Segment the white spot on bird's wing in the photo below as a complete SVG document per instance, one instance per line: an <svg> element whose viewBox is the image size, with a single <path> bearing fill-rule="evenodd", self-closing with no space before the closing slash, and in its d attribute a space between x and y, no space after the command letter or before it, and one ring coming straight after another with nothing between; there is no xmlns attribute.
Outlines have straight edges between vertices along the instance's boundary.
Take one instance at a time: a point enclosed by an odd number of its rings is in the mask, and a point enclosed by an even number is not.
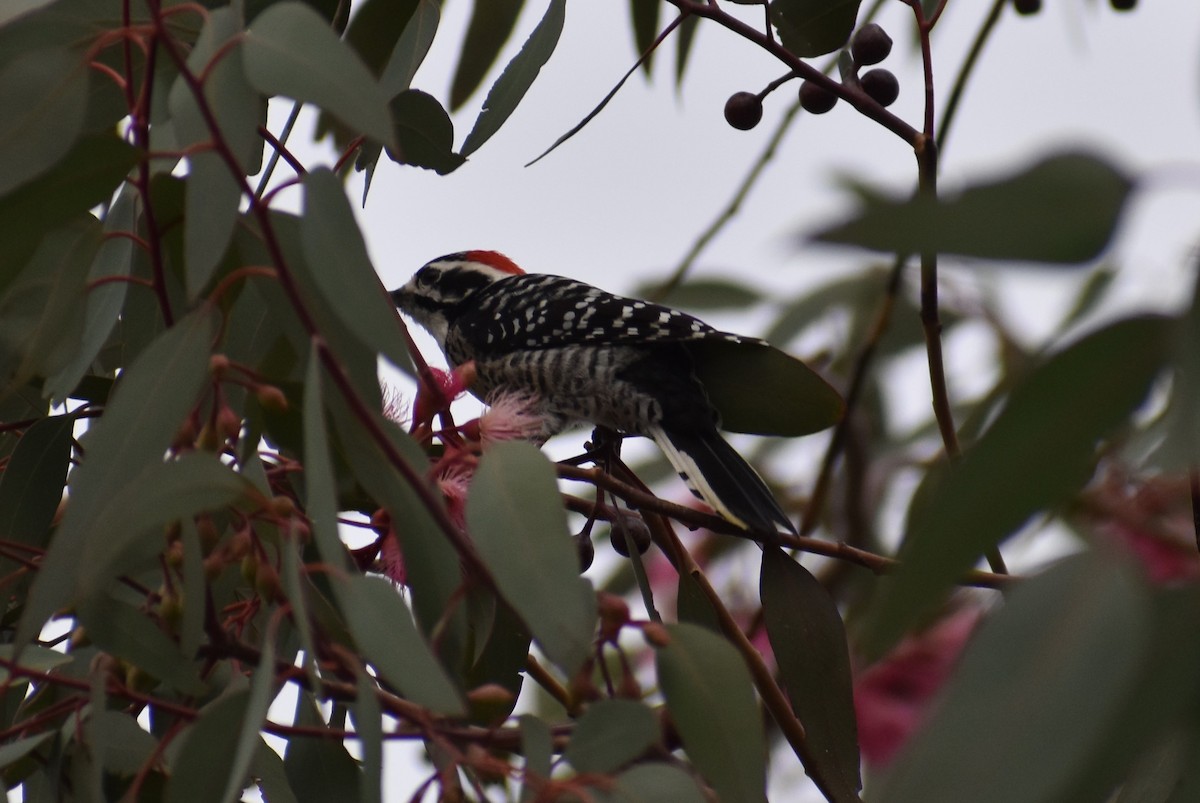
<svg viewBox="0 0 1200 803"><path fill-rule="evenodd" d="M659 314L659 322L664 324L668 322L671 318L674 312L670 311L665 311Z"/></svg>
<svg viewBox="0 0 1200 803"><path fill-rule="evenodd" d="M614 327L619 328L625 326L625 320L619 318L614 321Z"/></svg>
<svg viewBox="0 0 1200 803"><path fill-rule="evenodd" d="M639 302L634 302L633 308L639 310L643 309L647 306L645 302Z"/></svg>
<svg viewBox="0 0 1200 803"><path fill-rule="evenodd" d="M628 334L635 335L639 333L638 327L632 326L627 329Z"/></svg>
<svg viewBox="0 0 1200 803"><path fill-rule="evenodd" d="M691 324L691 329L693 332L697 332L701 331L701 325L697 320Z"/></svg>
<svg viewBox="0 0 1200 803"><path fill-rule="evenodd" d="M568 311L563 314L563 321L571 321L575 319L576 315L575 311Z"/></svg>

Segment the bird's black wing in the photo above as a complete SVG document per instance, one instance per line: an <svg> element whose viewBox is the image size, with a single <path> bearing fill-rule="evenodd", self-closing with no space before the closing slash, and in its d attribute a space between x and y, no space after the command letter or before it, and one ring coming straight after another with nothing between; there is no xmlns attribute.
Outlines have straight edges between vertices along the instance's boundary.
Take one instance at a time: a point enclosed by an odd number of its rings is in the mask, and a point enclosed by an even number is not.
<svg viewBox="0 0 1200 803"><path fill-rule="evenodd" d="M599 345L635 345L715 339L733 343L764 343L760 340L719 331L690 315L658 304L619 296L569 278L543 274L523 274L498 280L471 296L469 307L456 316L452 336L459 336L472 343L477 353L508 353L516 350L550 348L576 344Z"/></svg>

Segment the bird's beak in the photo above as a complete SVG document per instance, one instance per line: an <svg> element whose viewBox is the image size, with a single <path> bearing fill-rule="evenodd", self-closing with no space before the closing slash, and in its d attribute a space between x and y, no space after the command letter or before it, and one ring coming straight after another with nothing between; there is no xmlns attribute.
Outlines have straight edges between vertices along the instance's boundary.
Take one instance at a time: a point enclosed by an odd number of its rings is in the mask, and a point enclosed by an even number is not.
<svg viewBox="0 0 1200 803"><path fill-rule="evenodd" d="M411 308L412 298L412 293L405 286L391 291L389 294L394 304L402 311L406 311Z"/></svg>

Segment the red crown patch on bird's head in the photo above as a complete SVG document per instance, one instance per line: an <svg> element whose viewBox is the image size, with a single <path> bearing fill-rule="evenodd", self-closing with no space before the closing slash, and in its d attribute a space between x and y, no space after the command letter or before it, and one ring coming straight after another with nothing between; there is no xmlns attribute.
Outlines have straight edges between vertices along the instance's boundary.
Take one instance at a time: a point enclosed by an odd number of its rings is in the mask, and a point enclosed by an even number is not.
<svg viewBox="0 0 1200 803"><path fill-rule="evenodd" d="M525 273L518 265L506 256L496 251L484 250L472 250L463 254L466 258L483 264L511 275L520 275Z"/></svg>

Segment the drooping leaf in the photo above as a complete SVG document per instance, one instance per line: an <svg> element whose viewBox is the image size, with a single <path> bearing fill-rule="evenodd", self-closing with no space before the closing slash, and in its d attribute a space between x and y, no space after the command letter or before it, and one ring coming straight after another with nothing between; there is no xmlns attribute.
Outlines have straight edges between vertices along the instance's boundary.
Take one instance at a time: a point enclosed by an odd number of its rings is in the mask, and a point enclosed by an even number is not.
<svg viewBox="0 0 1200 803"><path fill-rule="evenodd" d="M123 307L128 283L119 280L89 287L87 292L85 318L79 348L59 371L47 379L45 388L47 393L57 405L63 403L71 392L75 390L107 342ZM129 235L136 231L139 204L136 187L125 183L104 219L104 232L106 238L93 259L87 278L90 283L108 277L126 277L132 272L135 242L130 236L111 236L116 234Z"/></svg>
<svg viewBox="0 0 1200 803"><path fill-rule="evenodd" d="M1111 239L1134 183L1104 159L1081 153L1064 153L1047 157L1023 170L996 180L974 183L957 195L934 200L923 196L897 202L871 193L864 195L862 211L848 221L819 231L815 236L818 241L856 245L875 250L903 254L935 252L987 259L1025 261L1071 265L1084 263L1100 255Z"/></svg>
<svg viewBox="0 0 1200 803"><path fill-rule="evenodd" d="M739 343L715 339L689 341L684 344L695 365L696 375L703 384L711 402L720 414L722 428L733 432L794 437L813 433L834 425L841 417L844 407L843 399L827 382L801 361L767 344Z"/></svg>
<svg viewBox="0 0 1200 803"><path fill-rule="evenodd" d="M102 418L93 422L84 439L86 457L71 475L71 500L31 589L16 640L18 644L28 643L39 631L51 613L71 598L83 569L78 558L92 531L92 524L119 493L149 465L160 463L182 419L191 409L208 375L208 358L215 329L215 317L211 309L200 309L177 323L147 348L122 375Z"/></svg>
<svg viewBox="0 0 1200 803"><path fill-rule="evenodd" d="M315 347L311 350L304 389L304 408L303 413L305 468L305 485L308 517L311 523L315 544L323 562L350 571L350 559L338 535L337 522L337 505L335 478L329 450L325 418L325 409L321 363L318 351Z"/></svg>
<svg viewBox="0 0 1200 803"><path fill-rule="evenodd" d="M6 768L16 763L57 734L47 731L36 735L15 740L0 747L0 768Z"/></svg>
<svg viewBox="0 0 1200 803"><path fill-rule="evenodd" d="M318 738L289 739L284 762L288 782L299 803L326 803L333 800L357 800L360 796L362 774L357 762L349 755L342 741ZM320 714L311 695L303 691L298 697L296 725L325 729L326 723Z"/></svg>
<svg viewBox="0 0 1200 803"><path fill-rule="evenodd" d="M465 162L465 156L453 151L454 130L452 122L440 103L429 94L414 89L406 89L393 98L390 105L396 128L397 148L388 150L389 157L399 163L430 169L442 175L452 172Z"/></svg>
<svg viewBox="0 0 1200 803"><path fill-rule="evenodd" d="M1120 320L1084 338L1055 354L1016 387L991 427L954 463L931 473L917 493L909 515L899 571L879 581L879 590L864 624L861 645L868 656L878 656L923 613L940 600L958 577L989 549L1019 528L1032 515L1064 501L1087 481L1094 470L1096 444L1138 408L1165 359L1170 322L1150 316Z"/></svg>
<svg viewBox="0 0 1200 803"><path fill-rule="evenodd" d="M374 75L381 76L403 33L412 22L421 0L366 0L356 8L345 34L344 38Z"/></svg>
<svg viewBox="0 0 1200 803"><path fill-rule="evenodd" d="M637 701L612 699L598 701L590 706L585 714L577 723L564 757L580 773L608 774L615 772L647 751L659 738L658 723L650 709Z"/></svg>
<svg viewBox="0 0 1200 803"><path fill-rule="evenodd" d="M246 780L244 771L234 778L234 760L237 742L229 736L238 732L246 720L250 694L240 690L221 697L203 709L200 716L182 736L183 743L173 764L172 773L166 789L166 803L194 803L201 800L219 801L228 786L237 786L239 794Z"/></svg>
<svg viewBox="0 0 1200 803"><path fill-rule="evenodd" d="M135 717L128 714L112 710L103 710L92 714L87 724L89 748L94 751L97 762L106 772L133 777L158 748L158 739L140 727Z"/></svg>
<svg viewBox="0 0 1200 803"><path fill-rule="evenodd" d="M204 74L203 97L213 115L221 137L239 163L234 169L215 151L203 150L189 154L186 186L187 212L184 233L184 247L188 296L194 298L204 289L230 243L238 215L243 176L254 173L261 160L262 142L258 134L258 126L266 121L265 102L250 86L246 78L242 48L234 39L244 33L240 16L231 7L211 12L187 61L192 74ZM180 149L211 141L214 137L189 84L181 76L172 88L169 97L172 120ZM220 61L212 62L219 53Z"/></svg>
<svg viewBox="0 0 1200 803"><path fill-rule="evenodd" d="M840 612L827 591L806 569L774 545L764 548L760 585L760 591L766 628L779 671L794 712L805 729L807 743L815 766L806 766L806 770L834 800L854 800L861 785L859 774L859 754L850 662L845 630Z"/></svg>
<svg viewBox="0 0 1200 803"><path fill-rule="evenodd" d="M241 709L241 716L236 728L230 734L236 733L236 740L228 740L234 747L225 766L226 781L219 803L230 803L241 798L241 793L245 786L244 780L252 767L261 741L260 732L275 694L276 658L273 629L268 628L264 635L258 665L255 669L251 679L249 692Z"/></svg>
<svg viewBox="0 0 1200 803"><path fill-rule="evenodd" d="M770 0L770 18L778 32L781 43L796 56L808 58L830 53L844 45L848 40L856 22L861 0Z"/></svg>
<svg viewBox="0 0 1200 803"><path fill-rule="evenodd" d="M0 540L44 548L54 515L62 498L71 454L73 431L76 420L74 416L64 415L41 419L25 431L0 477ZM13 562L5 560L0 563L0 570L6 575L18 567Z"/></svg>
<svg viewBox="0 0 1200 803"><path fill-rule="evenodd" d="M613 781L612 788L593 797L602 803L703 803L708 799L697 784L695 779L680 767L661 763L646 763L637 765L619 774Z"/></svg>
<svg viewBox="0 0 1200 803"><path fill-rule="evenodd" d="M362 755L363 781L361 802L366 803L382 803L383 756L383 729L381 708L374 679L364 671L358 671L356 679L356 697L353 708L355 730L359 737Z"/></svg>
<svg viewBox="0 0 1200 803"><path fill-rule="evenodd" d="M635 51L640 54L645 52L651 46L658 34L659 22L662 4L659 0L630 0L630 5ZM647 77L650 76L653 59L651 55L640 64Z"/></svg>
<svg viewBox="0 0 1200 803"><path fill-rule="evenodd" d="M18 665L23 668L46 672L72 662L72 656L42 647L31 645L20 651ZM7 668L0 668L0 683L22 686L29 682L29 678L25 676L12 676ZM0 656L9 662L18 658L18 653L11 644L0 645Z"/></svg>
<svg viewBox="0 0 1200 803"><path fill-rule="evenodd" d="M6 245L0 252L0 284L7 282L34 252L43 234L97 205L107 201L136 161L138 151L113 133L81 137L67 155L35 181L29 182L0 200L0 241Z"/></svg>
<svg viewBox="0 0 1200 803"><path fill-rule="evenodd" d="M554 51L561 35L565 19L565 0L551 0L544 16L529 37L521 50L508 64L489 92L474 126L462 146L461 153L465 158L474 152L496 133L515 110Z"/></svg>
<svg viewBox="0 0 1200 803"><path fill-rule="evenodd" d="M380 84L386 97L390 99L411 87L411 81L427 55L440 21L440 7L435 0L419 0L395 46L380 77Z"/></svg>
<svg viewBox="0 0 1200 803"><path fill-rule="evenodd" d="M80 53L57 47L32 51L0 67L0 108L7 110L0 118L0 197L45 172L69 151L82 129L87 106L90 71Z"/></svg>
<svg viewBox="0 0 1200 803"><path fill-rule="evenodd" d="M19 275L0 291L0 395L34 378L50 376L65 366L78 350L82 334L87 272L101 241L101 227L91 215L81 215L69 224L48 234Z"/></svg>
<svg viewBox="0 0 1200 803"><path fill-rule="evenodd" d="M203 694L207 688L199 676L199 667L181 653L177 644L144 613L109 595L93 595L78 605L76 612L87 636L94 644L113 656L123 659L152 677L158 679L187 694Z"/></svg>
<svg viewBox="0 0 1200 803"><path fill-rule="evenodd" d="M170 523L203 512L219 509L234 503L248 491L247 483L214 455L196 450L164 463L150 463L95 511L89 523L89 533L75 555L80 562L75 593L81 596L101 591L111 579L153 557L162 549L161 528Z"/></svg>
<svg viewBox="0 0 1200 803"><path fill-rule="evenodd" d="M521 741L525 762L524 774L525 780L522 786L521 799L522 803L529 803L537 798L537 784L531 782L531 778L543 782L549 780L552 766L553 750L553 737L548 725L540 719L531 714L523 714L518 719L521 736Z"/></svg>
<svg viewBox="0 0 1200 803"><path fill-rule="evenodd" d="M473 480L467 504L467 520L477 551L496 581L499 591L526 623L547 656L568 674L574 674L591 651L596 619L596 603L591 583L578 576L579 566L553 470L544 456L533 445L519 441L495 444L483 455Z"/></svg>
<svg viewBox="0 0 1200 803"><path fill-rule="evenodd" d="M394 146L391 119L387 109L387 100L370 71L352 50L331 31L327 23L305 5L297 2L283 2L273 5L256 18L245 38L243 47L246 75L253 86L266 96L282 95L314 104L335 116L349 127L385 145Z"/></svg>
<svg viewBox="0 0 1200 803"><path fill-rule="evenodd" d="M347 411L334 403L334 422L344 458L368 494L390 514L393 528L403 556L416 624L427 639L438 629L439 656L446 667L459 667L466 661L463 655L467 638L461 609L447 617L447 610L459 593L463 578L458 556L412 486L389 461L382 448ZM424 472L419 469L428 459L420 447L391 422L378 417L377 423L390 438L393 448L409 466L412 476L424 478Z"/></svg>
<svg viewBox="0 0 1200 803"><path fill-rule="evenodd" d="M461 49L450 92L450 110L457 111L479 87L484 77L499 55L500 51L512 32L525 0L475 0L471 19Z"/></svg>
<svg viewBox="0 0 1200 803"><path fill-rule="evenodd" d="M676 66L675 75L677 89L681 87L690 57L696 33L699 27L700 19L694 15L690 15L680 23L679 30L675 36L676 42Z"/></svg>
<svg viewBox="0 0 1200 803"><path fill-rule="evenodd" d="M305 200L301 232L307 265L316 284L322 292L327 303L349 331L366 345L382 353L396 365L408 367L410 358L396 312L373 267L352 210L337 177L328 169L310 171L304 178Z"/></svg>
<svg viewBox="0 0 1200 803"><path fill-rule="evenodd" d="M982 803L1021 800L1060 800L1073 798L1073 780L1132 691L1148 646L1150 611L1146 589L1118 562L1095 553L1072 558L1014 589L1003 608L985 622L967 650L937 709L897 759L876 793L879 799L897 802L968 799ZM979 732L988 732L986 750L978 742Z"/></svg>
<svg viewBox="0 0 1200 803"><path fill-rule="evenodd" d="M668 626L670 642L656 651L657 674L666 703L689 758L716 792L719 799L765 803L766 759L767 753L762 720L755 697L749 671L733 647L720 636L697 625L677 624Z"/></svg>
<svg viewBox="0 0 1200 803"><path fill-rule="evenodd" d="M413 623L411 612L404 604L398 592L384 578L352 576L340 581L335 586L343 614L359 648L384 680L407 698L435 712L453 716L461 715L465 709L462 699Z"/></svg>
<svg viewBox="0 0 1200 803"><path fill-rule="evenodd" d="M297 797L291 788L285 768L283 758L260 737L253 764L251 774L256 780L264 799L272 803L297 803Z"/></svg>

